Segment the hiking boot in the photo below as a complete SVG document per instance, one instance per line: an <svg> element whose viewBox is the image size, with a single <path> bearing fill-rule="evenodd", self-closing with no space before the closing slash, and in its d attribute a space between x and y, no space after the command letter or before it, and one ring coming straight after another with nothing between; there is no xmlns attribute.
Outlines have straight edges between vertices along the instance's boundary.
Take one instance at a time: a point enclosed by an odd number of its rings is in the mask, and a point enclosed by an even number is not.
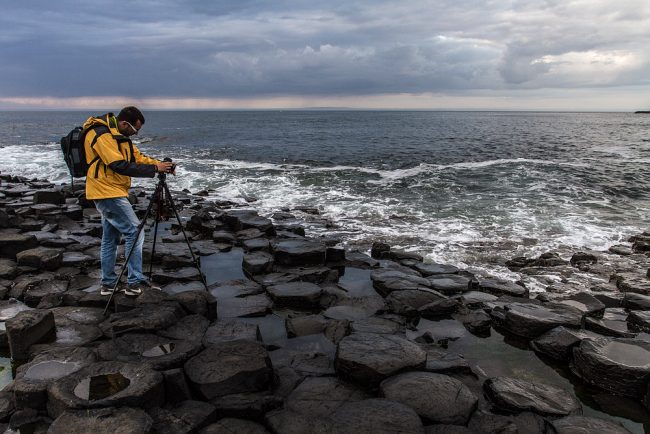
<svg viewBox="0 0 650 434"><path fill-rule="evenodd" d="M161 289L160 287L152 285L148 280L144 280L135 284L131 284L127 286L124 290L125 294L131 296L136 296L141 294L143 290L156 290L160 291Z"/></svg>

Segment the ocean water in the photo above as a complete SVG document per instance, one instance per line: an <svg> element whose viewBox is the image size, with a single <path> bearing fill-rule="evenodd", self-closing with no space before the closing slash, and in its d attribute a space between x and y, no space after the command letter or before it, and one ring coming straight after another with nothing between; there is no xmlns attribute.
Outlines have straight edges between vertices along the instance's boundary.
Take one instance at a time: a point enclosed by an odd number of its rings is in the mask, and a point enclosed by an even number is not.
<svg viewBox="0 0 650 434"><path fill-rule="evenodd" d="M266 215L285 207L310 206L319 208L322 218L309 218L306 224L311 235L334 234L347 246L367 250L374 241L385 241L395 246L420 253L428 260L456 265L475 272L511 278L519 277L502 266L506 259L519 255L534 256L553 249L568 254L583 248L603 250L646 228L650 206L650 116L620 113L355 111L147 111L145 126L135 141L144 153L157 157L172 157L179 165L178 176L167 178L171 189L210 190L212 196L250 205ZM69 183L57 140L93 113L58 112L0 112L0 171ZM138 180L139 185L154 186L155 180Z"/></svg>

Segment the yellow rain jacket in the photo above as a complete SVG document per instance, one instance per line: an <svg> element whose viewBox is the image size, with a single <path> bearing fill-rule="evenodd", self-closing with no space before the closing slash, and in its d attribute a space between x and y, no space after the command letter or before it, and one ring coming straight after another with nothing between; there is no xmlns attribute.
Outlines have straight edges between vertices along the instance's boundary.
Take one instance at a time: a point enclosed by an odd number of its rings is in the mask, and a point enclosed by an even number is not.
<svg viewBox="0 0 650 434"><path fill-rule="evenodd" d="M118 130L117 118L111 113L97 117L91 117L84 123L83 128L86 133L84 144L87 162L89 166L86 178L86 198L90 200L123 197L127 197L131 182L131 177L154 177L156 173L156 164L161 161L143 155L128 137L122 135Z"/></svg>

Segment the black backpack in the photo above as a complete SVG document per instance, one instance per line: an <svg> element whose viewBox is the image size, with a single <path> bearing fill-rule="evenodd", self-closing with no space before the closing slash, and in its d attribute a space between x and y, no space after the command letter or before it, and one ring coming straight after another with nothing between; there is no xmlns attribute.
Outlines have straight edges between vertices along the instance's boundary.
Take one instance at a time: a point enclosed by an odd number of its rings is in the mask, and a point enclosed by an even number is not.
<svg viewBox="0 0 650 434"><path fill-rule="evenodd" d="M97 129L95 140L101 135L105 133L110 133L109 129L101 125L97 125L85 130L81 127L76 127L60 140L61 147L65 161L74 183L74 178L86 177L89 168L99 157L95 157L90 163L87 163L85 152L85 139L86 133L92 129Z"/></svg>

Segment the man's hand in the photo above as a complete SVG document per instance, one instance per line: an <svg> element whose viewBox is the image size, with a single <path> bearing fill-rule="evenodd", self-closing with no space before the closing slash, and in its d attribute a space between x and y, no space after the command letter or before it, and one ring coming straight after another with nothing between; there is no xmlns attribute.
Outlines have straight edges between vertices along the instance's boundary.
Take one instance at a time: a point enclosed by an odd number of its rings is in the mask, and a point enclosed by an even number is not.
<svg viewBox="0 0 650 434"><path fill-rule="evenodd" d="M171 162L160 162L156 164L156 171L159 173L170 173L175 174L175 170L172 169L175 165Z"/></svg>

